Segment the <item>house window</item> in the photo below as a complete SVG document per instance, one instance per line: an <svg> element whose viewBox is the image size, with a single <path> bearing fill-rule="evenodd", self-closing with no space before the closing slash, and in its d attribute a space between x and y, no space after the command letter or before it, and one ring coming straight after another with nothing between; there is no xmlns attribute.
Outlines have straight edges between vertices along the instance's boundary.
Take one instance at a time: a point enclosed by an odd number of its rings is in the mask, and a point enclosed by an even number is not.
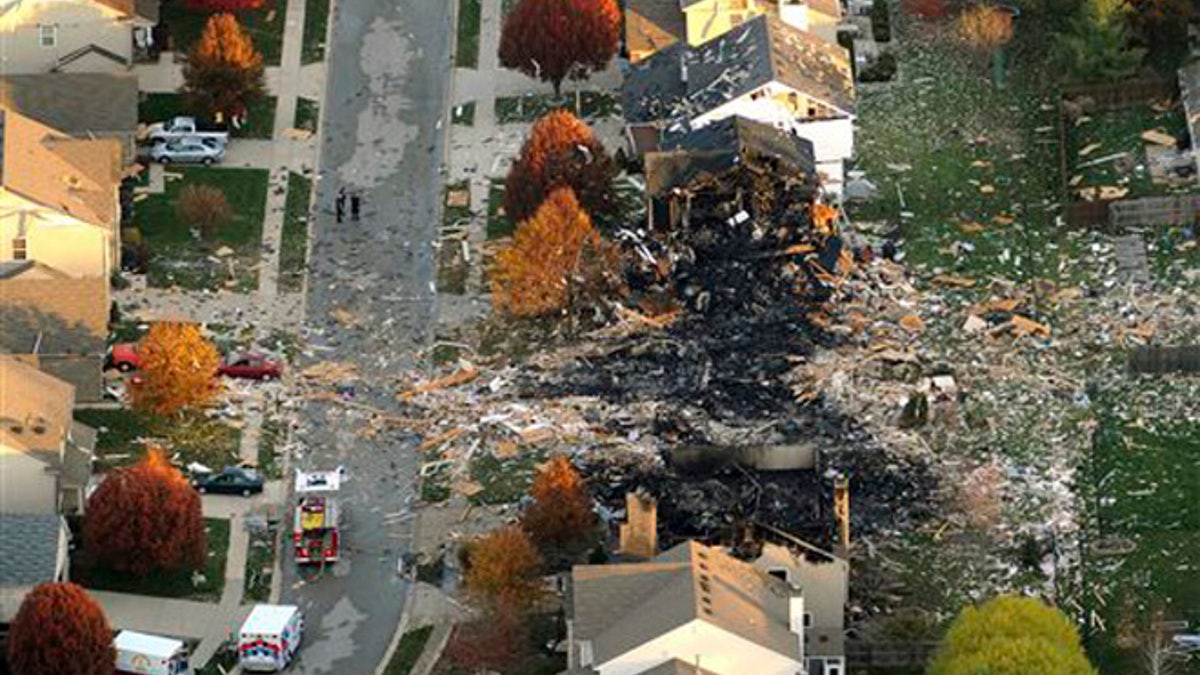
<svg viewBox="0 0 1200 675"><path fill-rule="evenodd" d="M39 42L41 47L46 48L52 48L56 46L57 42L57 25L44 25L39 25Z"/></svg>
<svg viewBox="0 0 1200 675"><path fill-rule="evenodd" d="M12 242L12 256L14 260L27 260L27 243L25 237L15 237Z"/></svg>
<svg viewBox="0 0 1200 675"><path fill-rule="evenodd" d="M805 612L803 615L803 628L811 628L813 624L813 617L811 613Z"/></svg>

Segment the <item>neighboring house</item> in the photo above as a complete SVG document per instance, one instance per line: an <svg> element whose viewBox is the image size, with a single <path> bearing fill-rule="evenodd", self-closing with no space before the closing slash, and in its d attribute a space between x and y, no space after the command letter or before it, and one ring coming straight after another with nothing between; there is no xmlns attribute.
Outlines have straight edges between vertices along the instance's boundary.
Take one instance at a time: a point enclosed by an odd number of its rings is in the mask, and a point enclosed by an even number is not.
<svg viewBox="0 0 1200 675"><path fill-rule="evenodd" d="M96 431L72 419L75 402L74 387L12 356L1 356L0 361L0 514L83 514L91 471Z"/></svg>
<svg viewBox="0 0 1200 675"><path fill-rule="evenodd" d="M42 264L31 261L0 262L0 354L12 355L73 386L76 399L81 402L101 401L103 393L103 366L109 307L109 287L107 278L75 278Z"/></svg>
<svg viewBox="0 0 1200 675"><path fill-rule="evenodd" d="M779 576L732 557L722 549L688 541L642 563L575 566L571 578L572 597L568 622L568 672L604 675L662 675L676 673L723 675L845 675L844 659L830 658L808 646L808 627L817 621L805 596L818 591L786 582Z"/></svg>
<svg viewBox="0 0 1200 675"><path fill-rule="evenodd" d="M5 561L0 566L0 626L10 623L15 616L25 596L38 584L68 580L68 556L70 537L68 528L62 516L54 514L16 514L0 513L0 560Z"/></svg>
<svg viewBox="0 0 1200 675"><path fill-rule="evenodd" d="M108 280L119 263L121 148L116 140L73 138L5 107L0 107L0 262L34 260L76 277L100 277Z"/></svg>
<svg viewBox="0 0 1200 675"><path fill-rule="evenodd" d="M798 29L769 14L756 18L697 48L677 43L632 66L623 83L623 107L632 151L640 156L647 150L646 139L657 139L661 133L683 133L732 116L740 116L789 130L812 142L816 164L824 190L840 195L844 176L844 161L852 156L855 91L849 55L845 48Z"/></svg>
<svg viewBox="0 0 1200 675"><path fill-rule="evenodd" d="M1191 141L1192 154L1197 166L1197 172L1200 173L1200 60L1196 60L1178 71L1178 81Z"/></svg>
<svg viewBox="0 0 1200 675"><path fill-rule="evenodd" d="M69 531L63 515L83 512L91 470L96 435L94 430L73 420L74 390L72 386L12 357L0 357L0 561L0 624L10 623L26 594L39 583L66 580L68 572Z"/></svg>
<svg viewBox="0 0 1200 675"><path fill-rule="evenodd" d="M805 605L805 638L808 675L841 675L846 672L845 657L845 610L849 596L849 562L833 554L805 544L797 550L766 542L759 557L752 563L755 568L782 579L790 585L799 587L803 590Z"/></svg>
<svg viewBox="0 0 1200 675"><path fill-rule="evenodd" d="M769 13L782 19L797 29L811 32L824 40L836 43L838 28L842 14L839 0L627 0L625 12L625 45L631 62L635 63L680 41L685 41L692 46L698 46L717 38L758 16Z"/></svg>
<svg viewBox="0 0 1200 675"><path fill-rule="evenodd" d="M80 138L113 138L121 144L124 165L132 164L135 158L135 137L137 128L138 86L137 76L132 73L48 73L50 74L0 76L0 108L7 108L65 134Z"/></svg>
<svg viewBox="0 0 1200 675"><path fill-rule="evenodd" d="M716 205L727 211L746 211L753 217L775 215L753 213L755 206L753 184L759 175L766 175L788 200L798 205L810 200L816 191L816 171L812 143L791 132L735 115L682 134L664 134L644 157L647 203L650 225L673 227L687 224L694 210L709 211Z"/></svg>
<svg viewBox="0 0 1200 675"><path fill-rule="evenodd" d="M114 72L131 69L136 52L150 47L153 26L158 22L159 0L11 0L0 7L4 13L0 18L0 72L7 74L38 74L52 72L93 73Z"/></svg>

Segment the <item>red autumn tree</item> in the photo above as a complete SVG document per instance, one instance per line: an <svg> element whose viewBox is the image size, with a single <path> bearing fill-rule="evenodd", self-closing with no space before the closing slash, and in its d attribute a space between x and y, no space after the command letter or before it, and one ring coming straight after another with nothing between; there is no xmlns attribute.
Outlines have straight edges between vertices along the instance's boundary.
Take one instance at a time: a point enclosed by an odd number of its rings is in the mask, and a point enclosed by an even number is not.
<svg viewBox="0 0 1200 675"><path fill-rule="evenodd" d="M510 169L506 180L504 205L507 217L516 222L530 218L554 188L570 186L582 205L593 217L606 217L616 210L616 201L613 180L617 173L617 168L589 126L567 110L556 110L542 116L534 123L530 135Z"/></svg>
<svg viewBox="0 0 1200 675"><path fill-rule="evenodd" d="M109 473L88 501L83 529L83 543L89 558L109 568L144 576L157 571L178 571L201 568L205 560L206 540L200 498L180 472L169 464L161 450L151 449L146 458L134 466L119 468Z"/></svg>
<svg viewBox="0 0 1200 675"><path fill-rule="evenodd" d="M494 306L515 316L526 317L544 316L567 308L573 297L603 294L609 285L605 279L618 262L614 246L603 241L587 214L583 211L570 188L562 188L552 193L532 217L518 226L512 243L497 253L490 278Z"/></svg>
<svg viewBox="0 0 1200 675"><path fill-rule="evenodd" d="M587 536L595 524L595 516L591 508L591 498L581 476L566 456L558 455L551 459L535 478L530 491L533 501L525 510L522 519L522 525L534 541L540 544L550 544L564 546Z"/></svg>
<svg viewBox="0 0 1200 675"><path fill-rule="evenodd" d="M451 664L464 671L473 673L486 671L510 672L530 655L530 635L525 615L519 608L505 603L493 604L481 620L456 627L445 651L446 658Z"/></svg>
<svg viewBox="0 0 1200 675"><path fill-rule="evenodd" d="M949 11L948 0L903 0L902 5L904 13L917 16L928 19L935 19L945 17Z"/></svg>
<svg viewBox="0 0 1200 675"><path fill-rule="evenodd" d="M138 351L141 362L141 382L131 389L133 406L138 409L161 415L173 414L184 408L202 406L208 403L216 392L214 380L220 364L220 357L215 347L201 333L195 324L176 322L159 322L151 325L149 332L139 344Z"/></svg>
<svg viewBox="0 0 1200 675"><path fill-rule="evenodd" d="M209 17L200 38L189 52L183 71L183 90L194 107L211 115L220 114L226 116L244 115L249 105L262 96L265 86L263 58L255 49L249 34L244 31L232 14L221 13Z"/></svg>
<svg viewBox="0 0 1200 675"><path fill-rule="evenodd" d="M536 599L538 592L537 578L541 562L538 552L524 531L516 526L507 526L493 531L470 545L468 557L468 567L465 578L466 588L478 598L494 606L507 605L514 609L526 608Z"/></svg>
<svg viewBox="0 0 1200 675"><path fill-rule="evenodd" d="M502 27L499 55L501 65L549 82L553 85L556 94L560 93L562 81L567 78L583 80L590 72L603 70L617 51L620 33L621 13L615 0L520 0L515 8L506 16Z"/></svg>
<svg viewBox="0 0 1200 675"><path fill-rule="evenodd" d="M112 631L100 606L80 587L71 583L45 583L34 588L24 599L10 627L8 635L7 655L9 668L18 675L110 675L116 670Z"/></svg>

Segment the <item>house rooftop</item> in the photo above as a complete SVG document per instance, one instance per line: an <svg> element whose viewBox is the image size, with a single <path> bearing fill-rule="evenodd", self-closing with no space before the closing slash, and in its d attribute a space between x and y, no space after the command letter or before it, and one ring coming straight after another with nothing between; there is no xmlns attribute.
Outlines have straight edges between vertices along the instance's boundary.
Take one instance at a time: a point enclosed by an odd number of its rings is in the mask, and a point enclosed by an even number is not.
<svg viewBox="0 0 1200 675"><path fill-rule="evenodd" d="M109 308L108 278L74 278L49 266L31 261L15 261L0 267L0 341L0 354L98 354L104 351Z"/></svg>
<svg viewBox="0 0 1200 675"><path fill-rule="evenodd" d="M29 117L46 126L66 134L83 137L89 134L131 133L137 128L138 83L136 75L131 73L57 73L0 76L0 106Z"/></svg>
<svg viewBox="0 0 1200 675"><path fill-rule="evenodd" d="M701 620L791 658L799 658L800 644L796 635L790 632L788 615L790 590L784 582L732 557L720 549L687 541L645 563L576 566L572 572L573 592L573 627L578 640L591 640L596 663L604 663L653 638L696 620Z"/></svg>
<svg viewBox="0 0 1200 675"><path fill-rule="evenodd" d="M685 122L750 93L772 82L778 82L847 114L853 113L855 94L849 54L841 45L832 44L810 33L799 30L768 14L757 17L715 39L697 47L677 43L652 55L633 65L623 84L623 108L628 122Z"/></svg>
<svg viewBox="0 0 1200 675"><path fill-rule="evenodd" d="M151 25L158 23L160 14L160 0L95 0L100 4L120 12L123 16L141 19Z"/></svg>
<svg viewBox="0 0 1200 675"><path fill-rule="evenodd" d="M65 527L61 517L56 514L20 514L0 513L0 560L5 561L0 567L0 588L21 588L54 581L57 577L60 541Z"/></svg>
<svg viewBox="0 0 1200 675"><path fill-rule="evenodd" d="M118 227L117 184L120 180L121 146L116 140L73 138L20 113L7 106L0 107L0 188L46 207L90 224L113 231Z"/></svg>
<svg viewBox="0 0 1200 675"><path fill-rule="evenodd" d="M625 8L625 39L626 47L630 53L653 52L663 49L686 39L686 18L679 5L679 0L627 0Z"/></svg>

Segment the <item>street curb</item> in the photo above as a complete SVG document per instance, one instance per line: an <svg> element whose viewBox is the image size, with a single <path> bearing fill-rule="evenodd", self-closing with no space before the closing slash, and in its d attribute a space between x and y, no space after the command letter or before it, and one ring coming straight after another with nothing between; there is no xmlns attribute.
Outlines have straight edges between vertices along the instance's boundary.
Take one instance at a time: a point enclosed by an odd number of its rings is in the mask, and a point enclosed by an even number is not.
<svg viewBox="0 0 1200 675"><path fill-rule="evenodd" d="M406 592L400 621L391 641L374 673L376 675L383 675L396 651L410 621L409 610L414 600L417 585L415 579L409 582L409 586Z"/></svg>

